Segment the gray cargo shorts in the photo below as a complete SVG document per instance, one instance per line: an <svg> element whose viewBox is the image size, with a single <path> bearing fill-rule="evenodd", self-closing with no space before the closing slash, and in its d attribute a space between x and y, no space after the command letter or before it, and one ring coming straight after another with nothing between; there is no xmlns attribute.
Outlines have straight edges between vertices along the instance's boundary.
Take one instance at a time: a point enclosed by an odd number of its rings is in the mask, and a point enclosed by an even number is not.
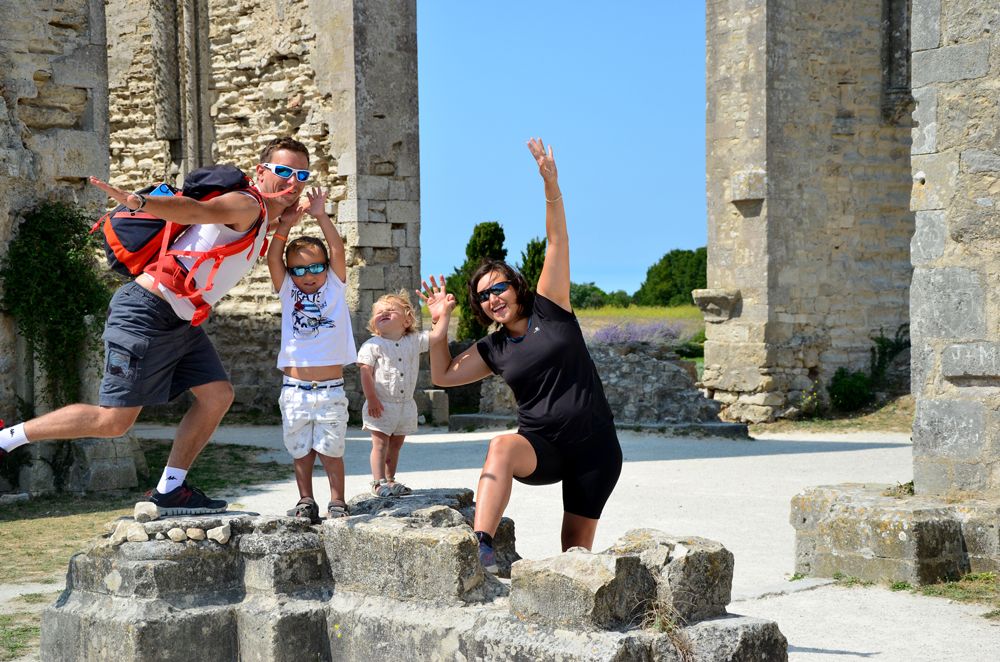
<svg viewBox="0 0 1000 662"><path fill-rule="evenodd" d="M228 381L228 376L212 343L201 327L192 327L188 321L178 318L169 304L133 281L120 287L112 298L103 337L105 348L104 376L101 384L99 402L101 406L126 407L163 404L193 387L216 381Z"/></svg>

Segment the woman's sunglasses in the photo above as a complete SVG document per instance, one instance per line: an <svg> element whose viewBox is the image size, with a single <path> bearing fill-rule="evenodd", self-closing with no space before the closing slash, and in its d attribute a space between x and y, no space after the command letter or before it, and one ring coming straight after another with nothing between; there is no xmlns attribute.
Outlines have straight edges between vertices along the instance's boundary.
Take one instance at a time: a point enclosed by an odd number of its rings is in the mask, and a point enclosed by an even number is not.
<svg viewBox="0 0 1000 662"><path fill-rule="evenodd" d="M326 262L321 263L313 263L308 265L288 267L288 271L293 275L299 277L304 276L307 272L311 274L319 274L326 270L327 266Z"/></svg>
<svg viewBox="0 0 1000 662"><path fill-rule="evenodd" d="M499 282L483 290L476 293L476 298L479 303L485 303L492 294L498 296L507 290L510 286L509 282Z"/></svg>
<svg viewBox="0 0 1000 662"><path fill-rule="evenodd" d="M310 178L311 174L310 170L300 169L296 169L283 165L271 163L261 163L261 165L269 170L277 176L283 179L288 179L294 174L297 181L304 182Z"/></svg>

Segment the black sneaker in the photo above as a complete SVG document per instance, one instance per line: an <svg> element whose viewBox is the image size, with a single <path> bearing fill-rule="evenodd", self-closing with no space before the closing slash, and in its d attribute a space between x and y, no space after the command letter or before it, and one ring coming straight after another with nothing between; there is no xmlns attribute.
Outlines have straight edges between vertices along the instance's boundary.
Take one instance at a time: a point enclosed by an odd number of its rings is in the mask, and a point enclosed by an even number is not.
<svg viewBox="0 0 1000 662"><path fill-rule="evenodd" d="M155 488L148 500L157 506L158 511L161 516L192 515L210 514L224 512L228 506L227 501L208 498L200 489L188 485L186 480L181 486L165 494L160 493Z"/></svg>
<svg viewBox="0 0 1000 662"><path fill-rule="evenodd" d="M491 574L496 575L499 569L496 560L494 548L484 541L479 541L479 547L478 549L479 559L485 571Z"/></svg>

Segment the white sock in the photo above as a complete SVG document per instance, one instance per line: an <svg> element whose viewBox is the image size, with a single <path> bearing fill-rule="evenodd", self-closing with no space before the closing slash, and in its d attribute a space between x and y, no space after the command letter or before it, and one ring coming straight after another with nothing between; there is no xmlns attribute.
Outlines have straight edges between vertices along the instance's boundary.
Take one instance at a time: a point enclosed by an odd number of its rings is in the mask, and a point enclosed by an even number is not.
<svg viewBox="0 0 1000 662"><path fill-rule="evenodd" d="M187 470L166 466L157 485L156 489L159 493L164 494L168 493L181 486L185 479L188 472Z"/></svg>
<svg viewBox="0 0 1000 662"><path fill-rule="evenodd" d="M29 441L24 432L24 423L20 423L13 426L4 428L0 432L0 447L5 451L10 452L23 445L26 445Z"/></svg>

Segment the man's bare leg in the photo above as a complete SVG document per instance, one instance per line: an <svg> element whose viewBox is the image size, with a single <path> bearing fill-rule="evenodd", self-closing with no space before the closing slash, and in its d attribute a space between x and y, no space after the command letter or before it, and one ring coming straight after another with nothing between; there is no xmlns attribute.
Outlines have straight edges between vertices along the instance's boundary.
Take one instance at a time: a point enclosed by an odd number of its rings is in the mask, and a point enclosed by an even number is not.
<svg viewBox="0 0 1000 662"><path fill-rule="evenodd" d="M206 445L231 405L234 395L232 385L227 381L217 381L201 385L190 389L195 396L195 402L185 415L178 426L167 464L171 467L187 470Z"/></svg>
<svg viewBox="0 0 1000 662"><path fill-rule="evenodd" d="M111 438L124 435L131 428L142 408L141 406L129 407L107 407L80 403L66 406L25 422L24 432L30 442L50 440L85 438L91 437L102 438Z"/></svg>

